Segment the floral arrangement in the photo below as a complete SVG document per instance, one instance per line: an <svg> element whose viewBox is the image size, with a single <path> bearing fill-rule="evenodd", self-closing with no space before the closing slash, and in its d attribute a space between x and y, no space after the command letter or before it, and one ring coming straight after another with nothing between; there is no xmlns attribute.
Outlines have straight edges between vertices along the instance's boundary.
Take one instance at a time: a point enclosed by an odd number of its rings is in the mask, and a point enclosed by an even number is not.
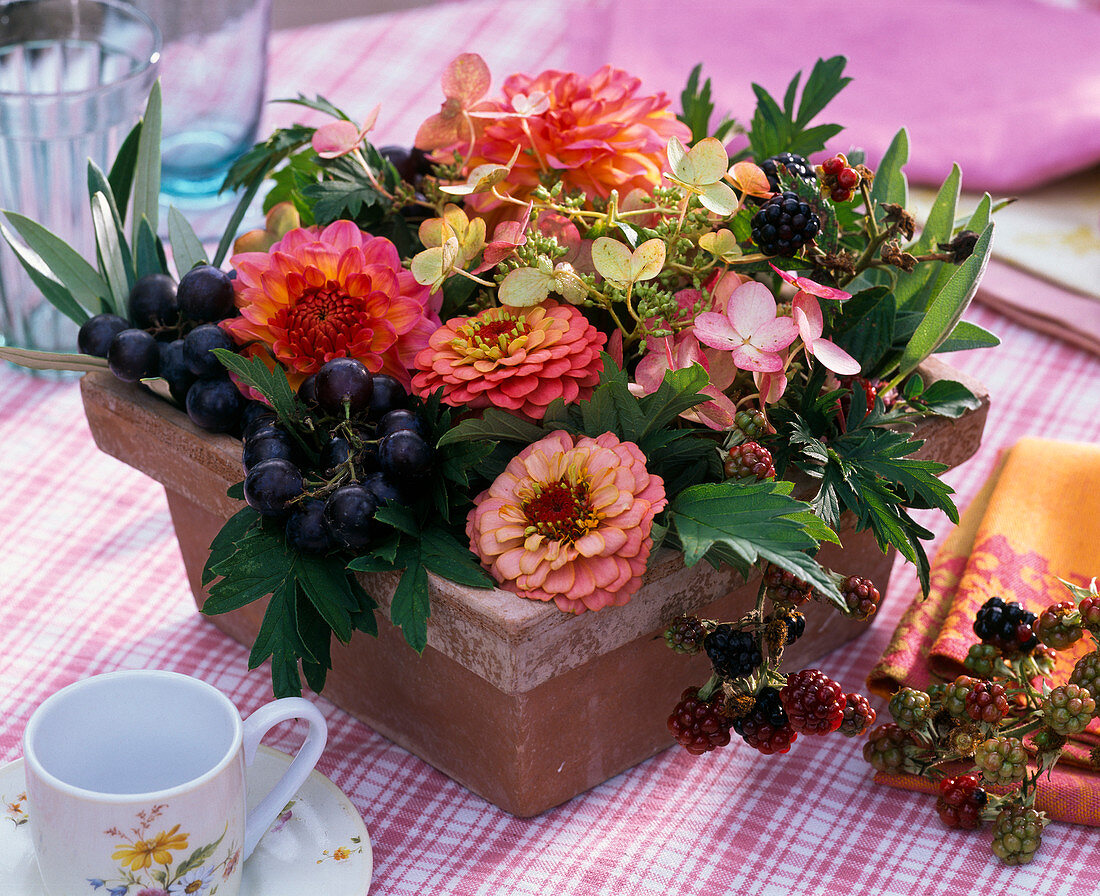
<svg viewBox="0 0 1100 896"><path fill-rule="evenodd" d="M646 93L638 80L609 66L588 77L557 71L511 76L492 99L490 72L479 56L463 53L444 71L442 109L421 125L414 148L376 147L370 140L380 109L360 124L322 98L290 100L331 117L327 124L281 128L238 160L226 181L243 198L210 259L181 214L171 209L166 226L178 282L158 236L160 88L109 172L88 170L99 255L93 266L35 223L9 212L2 232L45 295L80 324L81 355L48 356L4 348L3 357L31 365L102 369L155 390L206 429L242 435L245 479L229 493L247 502L210 545L205 613L223 613L271 595L249 665L269 660L279 696L324 687L331 638L376 631L375 606L354 573L397 570L401 577L388 615L417 651L427 645L431 573L471 587L495 587L578 614L628 603L658 550L763 576L757 609L733 623L678 619L667 638L681 652L706 649L716 675L676 709L669 728L694 753L728 742L731 726L764 752L785 751L797 731L862 733L874 718L865 700L811 670L782 675L781 653L801 632L799 605L813 598L860 619L873 613L879 594L865 578L824 569L814 557L844 515L913 562L926 588L930 569L913 508L956 513L938 463L913 458L912 423L929 415L959 416L978 402L961 383L924 381L917 368L931 353L994 345L996 337L961 319L990 254L992 202L958 217L959 171L950 172L918 236L906 203L907 136L900 131L875 172L858 152L824 153L841 126L812 123L847 82L842 57L818 61L804 81L796 75L779 102L761 87L752 121L715 120L709 82L693 71L675 115L668 96ZM265 187L266 227L237 236L245 211Z"/></svg>
<svg viewBox="0 0 1100 896"><path fill-rule="evenodd" d="M968 673L934 684L925 691L903 687L890 699L889 710L894 721L874 728L863 748L864 757L878 772L915 774L937 783L936 811L948 827L975 831L986 821L993 821L992 852L1008 866L1029 863L1039 848L1048 817L1035 806L1040 777L1050 774L1068 748L1086 752L1093 764L1100 752L1087 741L1075 742L1096 715L1100 693L1100 653L1095 646L1100 635L1100 599L1094 579L1087 588L1064 581L1073 598L1047 607L1037 616L1015 602L992 597L977 612L972 628L980 641L970 647L964 663ZM1051 685L1055 651L1069 652L1076 661L1065 683Z"/></svg>

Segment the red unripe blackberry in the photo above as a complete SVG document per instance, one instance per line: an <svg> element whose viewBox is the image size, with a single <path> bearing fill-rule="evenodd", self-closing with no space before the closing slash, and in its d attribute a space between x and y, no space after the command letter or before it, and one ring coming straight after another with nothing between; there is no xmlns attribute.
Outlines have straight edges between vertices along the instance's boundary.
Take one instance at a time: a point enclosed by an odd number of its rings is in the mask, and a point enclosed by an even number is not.
<svg viewBox="0 0 1100 896"><path fill-rule="evenodd" d="M876 713L865 696L858 693L845 694L845 703L842 722L839 730L841 734L850 737L860 736L870 729L876 718Z"/></svg>
<svg viewBox="0 0 1100 896"><path fill-rule="evenodd" d="M1083 637L1084 631L1078 622L1069 623L1066 618L1076 614L1078 609L1074 602L1067 600L1049 606L1040 613L1035 630L1036 635L1042 643L1057 650L1064 650Z"/></svg>
<svg viewBox="0 0 1100 896"><path fill-rule="evenodd" d="M1008 714L1009 706L1005 690L1001 685L989 681L979 680L965 698L966 713L975 721L997 724Z"/></svg>
<svg viewBox="0 0 1100 896"><path fill-rule="evenodd" d="M767 755L787 752L797 736L789 722L778 692L774 687L765 687L758 693L753 708L749 713L733 722L733 728L750 746Z"/></svg>
<svg viewBox="0 0 1100 896"><path fill-rule="evenodd" d="M846 159L839 155L828 159L821 163L823 174L836 177L846 166Z"/></svg>
<svg viewBox="0 0 1100 896"><path fill-rule="evenodd" d="M813 595L812 586L798 578L791 573L775 565L769 565L765 571L764 575L768 597L778 606L789 608L794 608L809 601Z"/></svg>
<svg viewBox="0 0 1100 896"><path fill-rule="evenodd" d="M961 675L945 687L942 700L944 710L954 717L963 718L967 716L966 705L966 700L980 680L965 675Z"/></svg>
<svg viewBox="0 0 1100 896"><path fill-rule="evenodd" d="M841 583L840 590L848 609L848 615L859 620L869 619L876 612L880 599L880 594L871 580L862 576L850 575Z"/></svg>
<svg viewBox="0 0 1100 896"><path fill-rule="evenodd" d="M771 453L755 441L747 441L731 448L724 462L724 471L727 478L742 479L755 479L760 481L776 477L776 473Z"/></svg>
<svg viewBox="0 0 1100 896"><path fill-rule="evenodd" d="M809 669L787 674L787 684L780 690L780 696L794 731L805 734L827 734L840 728L846 703L846 697L841 686L818 670Z"/></svg>
<svg viewBox="0 0 1100 896"><path fill-rule="evenodd" d="M840 170L836 176L838 186L843 189L851 190L858 186L860 179L859 175L854 169L845 167Z"/></svg>
<svg viewBox="0 0 1100 896"><path fill-rule="evenodd" d="M704 639L707 633L707 627L697 617L684 615L676 618L670 623L664 633L664 638L668 646L673 650L679 653L689 655L695 654L702 650Z"/></svg>
<svg viewBox="0 0 1100 896"><path fill-rule="evenodd" d="M1091 596L1083 598L1079 603L1078 608L1082 622L1082 624L1094 634L1100 634L1100 596Z"/></svg>
<svg viewBox="0 0 1100 896"><path fill-rule="evenodd" d="M981 785L981 778L977 773L945 778L939 782L936 809L942 821L950 828L973 830L981 825L981 814L988 801L988 795Z"/></svg>
<svg viewBox="0 0 1100 896"><path fill-rule="evenodd" d="M723 698L720 690L709 700L700 700L698 688L687 688L667 721L668 730L682 747L695 756L729 744L731 723L723 712Z"/></svg>

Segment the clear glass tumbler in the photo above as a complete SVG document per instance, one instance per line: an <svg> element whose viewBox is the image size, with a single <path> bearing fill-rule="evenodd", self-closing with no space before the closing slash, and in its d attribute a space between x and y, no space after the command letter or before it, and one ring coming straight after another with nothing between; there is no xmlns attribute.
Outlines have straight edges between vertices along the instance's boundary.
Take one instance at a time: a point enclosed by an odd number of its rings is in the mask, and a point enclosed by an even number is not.
<svg viewBox="0 0 1100 896"><path fill-rule="evenodd" d="M231 163L255 142L265 93L271 8L271 0L132 0L156 22L165 39L160 75L163 89L162 196L173 204L194 207L218 203L217 196Z"/></svg>
<svg viewBox="0 0 1100 896"><path fill-rule="evenodd" d="M0 209L17 212L45 226L94 264L95 248L92 218L87 192L87 165L90 158L106 171L127 133L140 117L157 72L160 50L160 33L146 14L119 0L0 0ZM9 246L0 240L0 339L4 344L49 351L76 351L76 325L56 311L33 285Z"/></svg>

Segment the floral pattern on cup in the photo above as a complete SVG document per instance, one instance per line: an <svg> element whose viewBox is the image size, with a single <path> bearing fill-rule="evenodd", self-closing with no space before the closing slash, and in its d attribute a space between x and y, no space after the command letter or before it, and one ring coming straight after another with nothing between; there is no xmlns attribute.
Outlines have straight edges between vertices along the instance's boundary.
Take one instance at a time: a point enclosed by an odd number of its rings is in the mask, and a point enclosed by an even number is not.
<svg viewBox="0 0 1100 896"><path fill-rule="evenodd" d="M137 813L137 823L128 833L111 827L104 833L121 841L110 857L118 863L117 872L114 876L85 878L94 890L105 889L107 896L214 896L220 884L232 875L240 861L241 851L239 846L231 844L219 861L213 861L225 835L188 853L190 834L180 830L180 824L169 827L164 823L157 824L166 807L159 804Z"/></svg>
<svg viewBox="0 0 1100 896"><path fill-rule="evenodd" d="M13 822L16 827L25 824L29 821L29 816L25 808L26 796L26 792L22 792L16 796L14 800L10 800L5 796L0 794L0 806L2 806L5 816Z"/></svg>
<svg viewBox="0 0 1100 896"><path fill-rule="evenodd" d="M316 860L316 864L321 864L329 860L337 862L344 862L353 855L358 854L362 854L364 850L360 837L357 836L350 839L350 845L338 847L334 850L322 850L322 858Z"/></svg>

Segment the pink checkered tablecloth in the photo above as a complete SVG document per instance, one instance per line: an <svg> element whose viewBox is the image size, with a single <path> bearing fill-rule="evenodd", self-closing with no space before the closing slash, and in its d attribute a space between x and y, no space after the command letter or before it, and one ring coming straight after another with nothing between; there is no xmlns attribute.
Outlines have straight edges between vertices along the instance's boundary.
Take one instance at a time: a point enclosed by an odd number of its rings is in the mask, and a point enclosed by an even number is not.
<svg viewBox="0 0 1100 896"><path fill-rule="evenodd" d="M495 896L670 894L956 894L989 893L1085 896L1100 887L1096 829L1056 823L1048 827L1038 859L1021 869L1005 869L989 855L989 835L949 831L937 819L929 797L876 786L855 742L840 738L802 738L787 756L765 757L739 743L698 759L672 749L537 819L517 820L495 808L316 696L332 730L320 769L346 792L366 820L375 853L374 895L452 894ZM246 651L197 615L161 491L155 483L95 449L85 423L75 382L43 381L6 367L0 370L0 763L19 757L21 732L31 712L49 693L81 677L121 668L154 667L188 672L222 688L246 714L271 696L266 669L247 672ZM382 100L381 137L405 142L439 102L435 73L456 51L479 49L495 73L568 64L584 35L598 35L601 2L572 4L566 29L554 4L478 1L274 35L270 96L319 91L359 116ZM974 306L968 318L1002 335L1002 348L951 356L952 363L987 383L993 399L984 446L976 457L947 477L964 505L991 470L998 451L1026 434L1094 442L1100 435L1100 359ZM825 672L856 689L884 647L916 585L911 570L898 568L884 608L863 637L820 662ZM267 125L289 120L285 107L272 107ZM296 737L288 731L272 745L293 750ZM947 521L929 522L941 537Z"/></svg>

